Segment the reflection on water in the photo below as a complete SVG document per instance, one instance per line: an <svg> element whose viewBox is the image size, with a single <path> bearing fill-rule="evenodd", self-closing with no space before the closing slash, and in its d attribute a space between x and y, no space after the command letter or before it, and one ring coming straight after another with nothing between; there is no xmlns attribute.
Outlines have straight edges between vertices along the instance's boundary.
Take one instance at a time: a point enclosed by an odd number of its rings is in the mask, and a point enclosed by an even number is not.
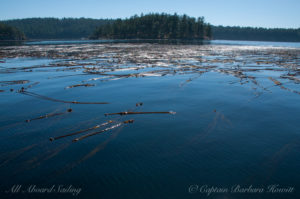
<svg viewBox="0 0 300 199"><path fill-rule="evenodd" d="M199 40L191 40L173 39L169 40L171 39L166 40L162 39L141 39L121 40L112 40L106 39L108 40L55 40L43 41L45 40L39 41L30 41L23 43L26 45L55 45L74 44L89 44L94 43L92 44L113 43L139 43L143 43L162 44L191 44L196 45L209 44L210 42L211 41Z"/></svg>
<svg viewBox="0 0 300 199"><path fill-rule="evenodd" d="M0 41L0 46L17 46L22 45L25 43L22 41Z"/></svg>
<svg viewBox="0 0 300 199"><path fill-rule="evenodd" d="M100 195L105 198L201 198L206 196L200 193L192 194L188 192L189 186L195 184L222 187L230 187L239 184L245 187L252 185L258 187L276 184L295 187L296 192L291 194L281 194L285 198L295 198L298 194L300 176L297 171L300 165L299 150L300 72L300 49L296 44L284 43L242 42L212 41L212 43L197 43L137 41L38 41L19 46L6 46L0 48L0 161L2 186L8 189L14 184L28 184L51 185L55 184L72 185L84 189L78 197L91 198ZM254 197L273 198L274 195L262 194ZM219 194L212 197L232 197L231 194ZM240 196L252 198L252 194ZM71 142L82 136L77 142ZM123 121L133 121L129 124Z"/></svg>

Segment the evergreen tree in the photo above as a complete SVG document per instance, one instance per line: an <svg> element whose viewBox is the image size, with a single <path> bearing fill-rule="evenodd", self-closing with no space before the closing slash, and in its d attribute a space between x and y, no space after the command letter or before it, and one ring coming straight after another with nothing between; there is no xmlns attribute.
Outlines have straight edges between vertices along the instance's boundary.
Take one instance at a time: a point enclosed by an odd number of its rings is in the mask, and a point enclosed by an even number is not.
<svg viewBox="0 0 300 199"><path fill-rule="evenodd" d="M109 24L114 20L104 19L98 19L76 18L64 18L60 19L56 18L28 18L26 19L22 19L10 20L2 21L2 23L15 27L24 32L24 33L28 39L73 39L86 38L98 27L104 24Z"/></svg>
<svg viewBox="0 0 300 199"><path fill-rule="evenodd" d="M212 34L214 39L241 40L263 41L286 41L299 42L300 40L300 29L292 29L274 28L266 29L268 28L264 28L242 27L236 26L232 27L228 26L227 27L221 26L213 26L212 29Z"/></svg>
<svg viewBox="0 0 300 199"><path fill-rule="evenodd" d="M136 15L128 19L119 19L115 20L112 24L103 25L96 29L96 30L90 38L95 39L103 38L116 39L209 39L211 36L211 29L209 24L205 23L203 17L196 20L195 18L189 17L186 15L180 16L175 13L174 15L164 14L166 13L158 14L150 14L138 16Z"/></svg>
<svg viewBox="0 0 300 199"><path fill-rule="evenodd" d="M19 29L18 31L18 29L11 26L9 26L5 24L0 23L0 40L24 40L25 38L24 32L23 34Z"/></svg>

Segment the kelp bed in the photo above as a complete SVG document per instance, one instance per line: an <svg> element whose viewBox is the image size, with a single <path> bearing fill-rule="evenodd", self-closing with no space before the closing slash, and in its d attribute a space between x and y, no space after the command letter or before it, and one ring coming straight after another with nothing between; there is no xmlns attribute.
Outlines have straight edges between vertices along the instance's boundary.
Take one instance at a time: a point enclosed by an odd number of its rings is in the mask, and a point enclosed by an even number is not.
<svg viewBox="0 0 300 199"><path fill-rule="evenodd" d="M256 75L263 72L273 71L280 72L280 76L276 77L276 81L292 82L296 84L300 83L299 54L300 50L296 48L272 47L239 46L205 45L201 46L193 45L166 45L144 44L83 44L81 45L54 45L6 47L0 49L0 58L4 63L7 58L26 57L45 58L60 60L49 64L21 67L1 67L0 74L7 74L11 73L43 71L43 72L56 71L77 72L73 75L82 75L82 81L77 84L67 86L65 89L80 87L90 87L95 86L95 81L99 84L103 81L110 81L125 78L156 77L168 75L181 75L185 74L196 75L201 75L208 72L216 72L234 76L238 79L240 83L251 83L256 88L264 88L260 85ZM0 81L1 86L16 84L26 84L31 80L10 80L10 81ZM68 74L50 78L64 78L72 75ZM190 82L194 78L190 78L185 81Z"/></svg>
<svg viewBox="0 0 300 199"><path fill-rule="evenodd" d="M47 101L59 104L69 104L62 109L49 111L39 115L29 115L25 117L18 123L1 126L2 131L7 131L11 128L27 123L27 129L34 123L54 118L65 119L78 110L78 106L99 106L100 110L102 106L115 105L111 102L104 100L106 93L102 93L103 98L98 101L82 101L79 94L75 99L66 99L60 96L48 96L38 92L43 90L43 85L50 85L58 79L69 85L56 85L60 90L77 93L79 89L90 89L103 86L107 82L127 79L134 82L139 78L174 78L182 76L184 80L178 80L177 89L185 89L194 81L200 81L205 74L214 73L227 75L232 77L229 81L221 83L230 86L234 84L250 87L254 97L258 97L266 93L272 93L270 87L277 87L290 94L300 95L300 49L279 47L245 46L206 45L180 45L138 44L119 44L88 44L48 45L12 46L0 48L0 76L5 78L0 80L0 97L12 95L16 98L25 95L35 100L41 100L40 104ZM80 141L92 136L96 139L96 135L113 131L127 125L135 125L135 115L144 114L148 117L156 117L157 114L172 118L176 117L175 111L180 114L176 109L172 110L159 109L150 107L146 104L137 100L130 103L122 105L123 109L114 109L109 112L102 112L100 119L93 122L85 128L75 128L71 125L61 129L58 134L47 136L47 144L55 144L57 139L61 141L59 146L51 149L36 159L30 161L36 167L42 161L52 158L65 148L70 143ZM47 63L38 65L34 64L27 66L5 66L9 60L22 58L49 59ZM3 164L8 163L18 156L39 145L35 143L31 146L12 151ZM216 127L216 121L220 119L225 121L225 116L215 110L210 110L218 116L208 127L207 134ZM37 73L41 74L40 80L22 79L22 74ZM100 146L76 163L88 158L97 152L102 146ZM69 83L69 77L77 77L75 84ZM17 74L18 79L12 79ZM92 89L89 95L94 95ZM118 92L117 89L110 92ZM69 137L80 136L70 139ZM231 122L226 118L227 123ZM147 110L142 109L147 106ZM122 98L119 103L122 104Z"/></svg>

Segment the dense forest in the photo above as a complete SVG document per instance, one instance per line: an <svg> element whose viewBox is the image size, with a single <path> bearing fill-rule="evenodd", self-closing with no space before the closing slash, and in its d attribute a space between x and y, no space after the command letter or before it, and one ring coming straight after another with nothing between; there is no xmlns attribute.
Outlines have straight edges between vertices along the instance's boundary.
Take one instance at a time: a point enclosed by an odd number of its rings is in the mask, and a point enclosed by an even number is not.
<svg viewBox="0 0 300 199"><path fill-rule="evenodd" d="M193 18L185 15L153 14L134 16L128 19L99 19L77 18L65 18L61 19L55 18L31 18L0 21L0 40L23 40L25 37L29 39L75 39L88 38L97 39L101 38L122 39L134 39L138 38L145 39L209 39L242 40L265 41L287 41L300 42L300 29L273 29L248 27L212 26L205 22L203 18Z"/></svg>
<svg viewBox="0 0 300 199"><path fill-rule="evenodd" d="M85 38L89 37L96 28L104 24L112 22L112 20L106 19L99 19L77 18L65 18L61 19L55 18L28 18L26 19L19 19L3 21L2 22L8 25L13 26L24 32L28 39L76 39Z"/></svg>
<svg viewBox="0 0 300 199"><path fill-rule="evenodd" d="M25 37L24 33L17 29L17 28L1 23L0 24L0 40L24 40L25 38Z"/></svg>
<svg viewBox="0 0 300 199"><path fill-rule="evenodd" d="M180 16L176 14L172 15L166 14L150 14L138 16L136 15L128 19L117 19L112 23L101 26L96 30L90 38L93 39L109 38L112 39L207 39L211 38L211 29L210 24L204 22L204 18L203 17L195 19L195 18L184 15Z"/></svg>
<svg viewBox="0 0 300 199"><path fill-rule="evenodd" d="M264 28L242 27L232 27L226 26L228 27L220 26L213 26L212 29L213 39L228 40L242 40L263 41L283 41L287 42L289 41L296 42L300 42L300 28L298 29L288 29L274 28L270 29Z"/></svg>

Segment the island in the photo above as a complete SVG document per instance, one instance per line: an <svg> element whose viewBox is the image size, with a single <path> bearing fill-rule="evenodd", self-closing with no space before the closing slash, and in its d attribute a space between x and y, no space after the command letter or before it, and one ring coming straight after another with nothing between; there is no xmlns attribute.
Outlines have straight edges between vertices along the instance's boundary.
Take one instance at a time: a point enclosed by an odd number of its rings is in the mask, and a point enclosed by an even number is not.
<svg viewBox="0 0 300 199"><path fill-rule="evenodd" d="M163 13L160 14L156 13L152 13L144 15L142 13L140 16L136 15L126 19L116 19L113 23L109 23L101 26L97 28L90 38L91 39L209 39L212 37L211 26L210 24L205 22L203 17L196 18L185 15L177 15L176 13L172 15Z"/></svg>

